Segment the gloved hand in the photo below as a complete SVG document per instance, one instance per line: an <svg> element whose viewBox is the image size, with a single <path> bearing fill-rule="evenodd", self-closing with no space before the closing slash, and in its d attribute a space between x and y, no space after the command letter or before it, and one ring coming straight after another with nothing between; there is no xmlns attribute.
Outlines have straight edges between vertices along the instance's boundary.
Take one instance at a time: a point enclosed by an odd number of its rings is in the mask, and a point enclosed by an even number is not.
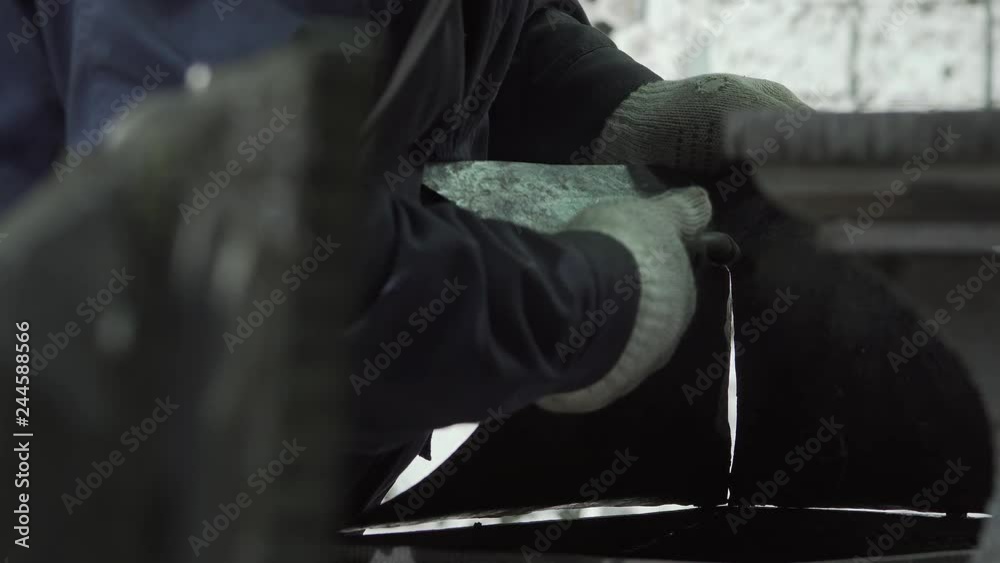
<svg viewBox="0 0 1000 563"><path fill-rule="evenodd" d="M613 203L598 204L584 210L566 225L564 230L584 230L600 232L618 240L631 252L639 267L640 294L637 315L630 337L618 361L609 373L597 382L581 390L548 396L537 402L539 406L550 411L568 413L590 412L604 407L633 390L649 375L666 365L694 315L696 300L693 260L709 246L728 251L728 244L716 236L705 238L705 231L713 212L707 191L695 187L670 191L652 198L634 198Z"/></svg>
<svg viewBox="0 0 1000 563"><path fill-rule="evenodd" d="M725 168L723 140L725 119L729 114L747 111L792 111L809 107L786 87L771 81L728 74L707 74L680 80L654 82L639 89L629 96L608 119L602 138L609 141L608 148L596 156L596 162L603 164L631 163L659 165L695 173L713 174Z"/></svg>

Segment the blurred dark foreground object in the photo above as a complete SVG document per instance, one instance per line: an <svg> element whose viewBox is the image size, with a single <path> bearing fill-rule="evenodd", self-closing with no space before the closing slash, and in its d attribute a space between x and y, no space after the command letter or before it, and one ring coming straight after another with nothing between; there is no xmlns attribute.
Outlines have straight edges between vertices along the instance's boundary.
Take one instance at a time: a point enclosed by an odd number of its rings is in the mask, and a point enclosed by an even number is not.
<svg viewBox="0 0 1000 563"><path fill-rule="evenodd" d="M927 432L919 443L901 435L911 445L907 458L910 464L905 476L912 499L904 507L924 511L958 513L985 509L995 517L985 523L973 561L986 563L1000 560L1000 506L998 481L1000 433L1000 248L1000 112L946 112L929 114L815 115L790 138L773 135L778 115L743 116L733 121L730 137L732 158L745 158L766 149L768 159L755 180L768 199L809 226L815 234L809 242L820 251L835 253L845 266L869 272L919 321L913 330L894 335L892 348L877 351L883 358L884 377L897 379L905 392L924 385L937 391L921 406L915 397L895 410L888 401L883 407L888 413L915 419ZM763 475L753 448L764 446L782 433L759 417L734 465L734 473ZM959 358L955 370L939 372L923 353L938 346ZM755 390L791 399L797 385L781 375ZM814 502L817 496L799 489L797 502ZM955 466L961 459L965 475L956 476ZM896 480L896 490L902 474L885 477Z"/></svg>
<svg viewBox="0 0 1000 563"><path fill-rule="evenodd" d="M31 484L5 489L3 507L16 507L15 495L30 494L30 549L12 548L11 562L98 561L329 561L332 535L338 524L334 445L344 431L335 383L344 357L325 332L300 329L305 326L338 326L356 291L345 268L362 249L344 247L323 263L300 292L262 308L256 304L280 286L282 272L306 259L323 240L351 240L360 197L356 133L371 101L367 65L347 65L338 50L305 43L234 68L197 70L188 90L151 100L61 184L55 178L40 186L0 224L5 237L0 246L0 315L5 343L15 343L15 323L27 322L31 348L30 423L15 430L33 435L3 438L4 453L29 441ZM273 122L278 111L297 115L257 158L235 174L227 165L253 126ZM14 372L14 353L0 357L6 373ZM13 385L5 385L2 395L10 406ZM191 187L203 187L208 196L197 199ZM5 544L12 547L11 527L6 525Z"/></svg>
<svg viewBox="0 0 1000 563"><path fill-rule="evenodd" d="M726 177L712 183L726 215L718 217L724 229L740 241L745 257L733 275L735 326L763 317L766 331L757 339L739 331L745 352L737 359L739 415L732 479L733 498L750 498L781 469L794 471L793 478L773 496L777 506L894 508L956 514L986 511L993 484L992 423L972 363L960 346L942 336L942 329L964 323L990 302L986 296L998 286L983 279L983 291L968 299L958 292L994 256L998 157L996 113L955 113L864 115L813 114L795 122L801 126L788 134L788 115L735 117L729 136L732 166ZM979 265L970 270L951 267L939 271L952 282L939 287L935 306L925 311L902 298L881 270L917 257L972 254ZM790 288L798 296L795 305L776 319L765 317L776 288ZM815 439L825 419L841 426L834 439L818 447ZM948 474L947 494L922 492ZM949 465L960 462L970 468L956 481ZM996 329L987 325L978 337L995 341ZM812 443L805 457L793 449Z"/></svg>

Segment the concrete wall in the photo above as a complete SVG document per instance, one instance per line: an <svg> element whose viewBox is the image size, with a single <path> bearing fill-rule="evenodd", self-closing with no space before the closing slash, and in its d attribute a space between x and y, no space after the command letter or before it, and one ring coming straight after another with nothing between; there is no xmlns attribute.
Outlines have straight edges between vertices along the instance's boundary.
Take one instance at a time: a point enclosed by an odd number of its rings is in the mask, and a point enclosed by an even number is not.
<svg viewBox="0 0 1000 563"><path fill-rule="evenodd" d="M620 47L667 79L711 72L725 72L771 79L787 85L817 108L836 110L895 111L918 109L978 109L987 106L988 65L993 67L993 105L1000 105L1000 57L988 55L1000 48L1000 17L993 13L994 47L988 45L989 11L985 0L646 0L644 9L635 9L636 0L584 0L594 20L607 21L616 27L613 36Z"/></svg>

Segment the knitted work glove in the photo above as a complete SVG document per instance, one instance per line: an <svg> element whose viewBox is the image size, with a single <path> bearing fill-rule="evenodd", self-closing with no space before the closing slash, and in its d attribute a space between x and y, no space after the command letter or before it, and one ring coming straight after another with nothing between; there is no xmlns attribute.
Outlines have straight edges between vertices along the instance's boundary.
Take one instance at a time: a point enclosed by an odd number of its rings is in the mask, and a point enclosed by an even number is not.
<svg viewBox="0 0 1000 563"><path fill-rule="evenodd" d="M620 105L607 122L602 137L609 141L608 149L595 156L595 162L602 164L628 163L660 165L683 171L712 174L724 169L723 144L723 125L727 114L745 111L789 111L809 107L785 86L771 81L727 74L708 74L681 80L653 82L637 90Z"/></svg>
<svg viewBox="0 0 1000 563"><path fill-rule="evenodd" d="M604 407L630 392L652 373L665 366L693 317L696 301L696 293L691 255L703 249L702 235L711 218L712 208L707 192L700 188L685 188L651 198L632 198L622 201L595 205L584 210L566 225L564 230L584 230L600 232L618 240L631 252L639 267L639 280L641 287L637 316L629 339L616 365L600 380L581 390L548 396L537 402L539 406L550 411L568 413L590 412Z"/></svg>

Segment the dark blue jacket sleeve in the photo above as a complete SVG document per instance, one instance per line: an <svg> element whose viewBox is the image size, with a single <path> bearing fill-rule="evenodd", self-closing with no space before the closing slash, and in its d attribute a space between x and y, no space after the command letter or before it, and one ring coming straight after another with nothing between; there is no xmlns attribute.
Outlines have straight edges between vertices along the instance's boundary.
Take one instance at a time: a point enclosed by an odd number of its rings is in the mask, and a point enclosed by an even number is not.
<svg viewBox="0 0 1000 563"><path fill-rule="evenodd" d="M36 14L33 1L1 0L0 5L0 27L5 33L6 45L0 46L0 214L10 207L35 183L49 172L51 162L60 149L63 136L63 106L54 86L42 35L30 21Z"/></svg>
<svg viewBox="0 0 1000 563"><path fill-rule="evenodd" d="M387 257L376 267L369 266L373 291L362 314L349 330L349 346L355 353L348 375L358 400L353 402L364 437L376 449L418 438L424 431L457 423L482 421L497 412L510 413L548 394L579 389L604 376L614 366L630 335L638 300L623 292L621 280L638 269L633 258L620 243L601 234L580 232L544 235L504 222L485 220L450 203L424 205L381 191L369 227L370 256ZM581 346L569 336L611 299L617 303L617 312ZM560 353L558 345L572 346L574 354Z"/></svg>
<svg viewBox="0 0 1000 563"><path fill-rule="evenodd" d="M354 368L349 371L362 437L377 447L418 438L420 432L461 422L476 422L532 404L544 395L583 388L611 371L632 332L638 300L624 281L637 270L634 259L620 243L601 234L577 232L546 236L505 222L486 220L446 202L427 206L383 190L374 209L369 235L372 256L387 256L367 285L378 289L350 334ZM567 163L576 147L598 136L607 117L634 89L659 78L618 50L608 38L589 25L578 2L567 0L530 0L525 6L528 18L512 50L516 59L502 86L490 117L490 158L538 162ZM610 299L618 311L577 349L572 337Z"/></svg>
<svg viewBox="0 0 1000 563"><path fill-rule="evenodd" d="M617 48L612 40L591 25L576 0L533 0L532 12L523 27L505 83L491 111L490 158L496 160L569 164L587 164L587 152L582 150L599 137L608 118L628 96L643 85L660 80L658 76Z"/></svg>

